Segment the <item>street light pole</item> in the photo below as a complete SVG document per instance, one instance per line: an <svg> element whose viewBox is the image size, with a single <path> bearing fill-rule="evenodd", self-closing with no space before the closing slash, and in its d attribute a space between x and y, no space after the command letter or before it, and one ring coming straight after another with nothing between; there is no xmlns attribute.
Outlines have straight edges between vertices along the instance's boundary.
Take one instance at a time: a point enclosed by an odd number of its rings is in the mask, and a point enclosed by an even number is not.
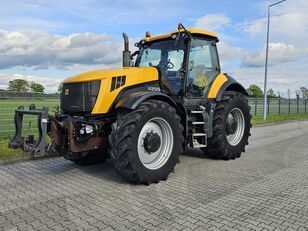
<svg viewBox="0 0 308 231"><path fill-rule="evenodd" d="M267 31L266 49L265 64L265 69L264 86L264 91L263 108L263 120L266 120L267 116L267 81L268 63L268 55L269 43L269 39L270 21L270 7L277 5L287 0L282 0L275 3L268 5L268 14Z"/></svg>

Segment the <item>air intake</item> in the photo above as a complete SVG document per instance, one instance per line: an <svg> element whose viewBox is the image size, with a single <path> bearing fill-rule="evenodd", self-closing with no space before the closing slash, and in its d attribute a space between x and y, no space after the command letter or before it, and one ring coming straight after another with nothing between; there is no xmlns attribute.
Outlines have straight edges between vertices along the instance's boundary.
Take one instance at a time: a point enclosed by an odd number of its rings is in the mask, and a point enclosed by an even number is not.
<svg viewBox="0 0 308 231"><path fill-rule="evenodd" d="M125 75L123 76L112 77L112 82L110 90L111 92L120 87L124 85L125 85L126 80L126 76Z"/></svg>

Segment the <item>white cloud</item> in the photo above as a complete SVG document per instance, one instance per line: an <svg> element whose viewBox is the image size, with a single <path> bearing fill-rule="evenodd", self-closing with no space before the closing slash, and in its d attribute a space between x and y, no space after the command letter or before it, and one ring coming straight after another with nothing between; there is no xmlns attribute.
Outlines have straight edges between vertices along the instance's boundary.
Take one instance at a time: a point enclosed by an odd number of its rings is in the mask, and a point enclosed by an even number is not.
<svg viewBox="0 0 308 231"><path fill-rule="evenodd" d="M275 6L271 8L270 29L270 37L271 41L278 42L285 41L283 42L292 44L297 47L308 47L308 0L295 0L293 1L287 1L282 4ZM246 22L238 26L252 38L262 40L266 37L267 17L263 17Z"/></svg>
<svg viewBox="0 0 308 231"><path fill-rule="evenodd" d="M62 80L57 78L43 77L36 76L30 75L25 75L17 73L12 75L8 75L0 73L0 89L7 89L8 85L8 82L15 79L22 79L32 82L32 81L43 85L45 88L45 92L48 93L53 93L57 91L58 87Z"/></svg>
<svg viewBox="0 0 308 231"><path fill-rule="evenodd" d="M227 25L230 24L231 20L230 18L223 14L208 14L197 19L195 25L195 27L204 29L208 30L212 30L215 31L222 28Z"/></svg>
<svg viewBox="0 0 308 231"><path fill-rule="evenodd" d="M225 43L218 43L218 46L220 58L222 60L231 60L231 61L241 57L244 51L240 48L231 46Z"/></svg>
<svg viewBox="0 0 308 231"><path fill-rule="evenodd" d="M308 52L308 48L298 48L290 44L280 43L270 43L269 46L269 65L282 64L290 64L295 63L299 64L303 63L303 62L308 64L307 62ZM265 48L250 52L246 52L242 57L242 63L244 66L259 67L263 67L265 62Z"/></svg>
<svg viewBox="0 0 308 231"><path fill-rule="evenodd" d="M121 53L123 45L122 41L112 41L111 36L105 34L83 33L76 33L65 36L49 34L37 31L10 31L0 30L0 69L10 68L17 66L22 66L38 68L48 68L53 67L58 68L66 68L72 65L97 65L97 64L105 66L120 64L121 60Z"/></svg>

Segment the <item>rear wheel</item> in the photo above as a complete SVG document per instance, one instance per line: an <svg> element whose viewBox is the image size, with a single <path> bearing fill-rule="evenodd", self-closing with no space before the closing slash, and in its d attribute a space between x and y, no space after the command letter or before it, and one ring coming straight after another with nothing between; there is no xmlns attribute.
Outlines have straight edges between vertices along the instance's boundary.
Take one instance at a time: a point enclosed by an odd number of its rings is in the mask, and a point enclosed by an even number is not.
<svg viewBox="0 0 308 231"><path fill-rule="evenodd" d="M233 159L240 157L242 152L245 152L245 146L248 145L248 139L250 135L251 122L250 107L246 98L242 94L235 92L226 92L223 96L221 101L217 102L217 104L214 115L213 126L213 137L208 140L208 147L202 149L207 155L213 158L226 160Z"/></svg>
<svg viewBox="0 0 308 231"><path fill-rule="evenodd" d="M175 109L167 103L156 100L149 100L140 104L136 110L125 112L127 113L119 113L117 120L113 125L111 135L109 136L110 150L110 156L113 161L115 167L120 175L133 182L145 184L157 183L161 180L166 180L169 174L173 171L175 166L179 161L179 155L182 151L182 143L184 140L182 133L183 128L180 122L180 118Z"/></svg>

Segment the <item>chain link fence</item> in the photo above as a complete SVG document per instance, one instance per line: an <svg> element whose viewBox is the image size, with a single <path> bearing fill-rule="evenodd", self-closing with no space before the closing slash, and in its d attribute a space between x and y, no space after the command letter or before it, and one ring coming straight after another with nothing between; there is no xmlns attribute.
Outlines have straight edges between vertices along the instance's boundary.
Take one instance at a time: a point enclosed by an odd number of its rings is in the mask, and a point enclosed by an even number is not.
<svg viewBox="0 0 308 231"><path fill-rule="evenodd" d="M0 90L0 138L9 138L13 136L15 131L14 122L14 117L15 109L21 105L26 107L27 109L31 104L35 104L37 108L45 107L49 108L50 113L52 113L52 108L58 106L60 102L58 95L47 95L28 93L2 92ZM267 109L269 115L290 114L303 114L308 113L308 100L298 99L272 98L268 98L268 111ZM29 115L25 115L23 123L23 134L26 135L31 134L37 132L37 117ZM254 116L261 116L263 112L263 98L249 98L248 100L251 107L251 114Z"/></svg>

